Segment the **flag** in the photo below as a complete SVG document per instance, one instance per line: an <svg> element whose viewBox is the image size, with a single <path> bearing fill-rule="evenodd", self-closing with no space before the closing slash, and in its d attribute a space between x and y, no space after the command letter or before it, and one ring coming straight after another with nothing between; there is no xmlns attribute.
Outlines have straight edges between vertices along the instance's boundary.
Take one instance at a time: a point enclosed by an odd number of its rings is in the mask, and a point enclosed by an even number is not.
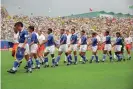
<svg viewBox="0 0 133 89"><path fill-rule="evenodd" d="M93 8L88 9L90 10L90 12L94 11L91 9Z"/></svg>

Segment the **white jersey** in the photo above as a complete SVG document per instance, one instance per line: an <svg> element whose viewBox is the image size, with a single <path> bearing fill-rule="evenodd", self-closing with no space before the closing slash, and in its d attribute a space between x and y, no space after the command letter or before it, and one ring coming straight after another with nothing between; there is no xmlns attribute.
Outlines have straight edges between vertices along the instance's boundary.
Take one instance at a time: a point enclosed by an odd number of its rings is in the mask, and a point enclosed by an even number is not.
<svg viewBox="0 0 133 89"><path fill-rule="evenodd" d="M42 33L38 38L39 43L42 44L42 43L45 39L45 37Z"/></svg>
<svg viewBox="0 0 133 89"><path fill-rule="evenodd" d="M20 43L18 41L19 33L20 32L16 33L18 34L14 33L13 40L14 43Z"/></svg>
<svg viewBox="0 0 133 89"><path fill-rule="evenodd" d="M125 38L125 43L127 44L131 44L133 42L131 37L127 37L129 38Z"/></svg>
<svg viewBox="0 0 133 89"><path fill-rule="evenodd" d="M101 40L100 36L97 35L96 37L99 43Z"/></svg>
<svg viewBox="0 0 133 89"><path fill-rule="evenodd" d="M67 35L67 44L70 44L71 42L71 34Z"/></svg>

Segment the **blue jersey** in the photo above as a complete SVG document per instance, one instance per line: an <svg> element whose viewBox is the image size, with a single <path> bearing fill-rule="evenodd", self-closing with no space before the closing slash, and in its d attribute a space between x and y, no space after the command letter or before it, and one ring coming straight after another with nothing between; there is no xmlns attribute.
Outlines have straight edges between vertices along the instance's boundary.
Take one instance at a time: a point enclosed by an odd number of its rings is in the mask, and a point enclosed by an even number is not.
<svg viewBox="0 0 133 89"><path fill-rule="evenodd" d="M86 45L87 43L87 36L83 35L81 38L81 45Z"/></svg>
<svg viewBox="0 0 133 89"><path fill-rule="evenodd" d="M107 44L111 44L111 38L108 34L108 36L106 36L106 39L105 43Z"/></svg>
<svg viewBox="0 0 133 89"><path fill-rule="evenodd" d="M91 39L92 42L92 46L97 46L98 42L98 41L96 37L95 37Z"/></svg>
<svg viewBox="0 0 133 89"><path fill-rule="evenodd" d="M62 34L60 37L60 43L63 42L62 44L66 44L67 42L67 35L66 34Z"/></svg>
<svg viewBox="0 0 133 89"><path fill-rule="evenodd" d="M77 44L77 40L78 38L76 34L72 34L71 37L71 42L73 43L70 44ZM73 41L74 42L72 42L72 41Z"/></svg>
<svg viewBox="0 0 133 89"><path fill-rule="evenodd" d="M47 40L46 46L51 46L55 44L54 39L54 38L53 34L49 34Z"/></svg>
<svg viewBox="0 0 133 89"><path fill-rule="evenodd" d="M26 40L27 40L28 35L28 31L26 30L21 30L23 31L19 32L19 40L18 38L19 42L20 43L24 43L25 41Z"/></svg>
<svg viewBox="0 0 133 89"><path fill-rule="evenodd" d="M120 37L116 38L116 45L122 45L122 39L123 38Z"/></svg>
<svg viewBox="0 0 133 89"><path fill-rule="evenodd" d="M38 39L36 33L34 32L32 32L31 37L31 42L38 43Z"/></svg>

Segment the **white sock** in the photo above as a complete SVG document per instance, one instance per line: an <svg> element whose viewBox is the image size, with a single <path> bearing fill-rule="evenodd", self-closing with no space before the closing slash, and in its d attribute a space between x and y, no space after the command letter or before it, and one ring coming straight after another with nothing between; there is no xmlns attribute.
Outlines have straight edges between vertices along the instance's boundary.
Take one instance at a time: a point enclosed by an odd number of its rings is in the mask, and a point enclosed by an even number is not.
<svg viewBox="0 0 133 89"><path fill-rule="evenodd" d="M14 66L12 69L12 70L16 71L17 70Z"/></svg>

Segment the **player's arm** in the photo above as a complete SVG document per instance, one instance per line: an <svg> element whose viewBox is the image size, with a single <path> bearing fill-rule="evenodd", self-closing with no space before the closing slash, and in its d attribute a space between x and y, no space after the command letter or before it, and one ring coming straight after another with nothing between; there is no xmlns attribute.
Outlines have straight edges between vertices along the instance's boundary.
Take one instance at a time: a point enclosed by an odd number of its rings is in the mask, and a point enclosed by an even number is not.
<svg viewBox="0 0 133 89"><path fill-rule="evenodd" d="M35 36L36 35L32 35L31 38L31 40L34 40L28 45L30 46L34 44Z"/></svg>

